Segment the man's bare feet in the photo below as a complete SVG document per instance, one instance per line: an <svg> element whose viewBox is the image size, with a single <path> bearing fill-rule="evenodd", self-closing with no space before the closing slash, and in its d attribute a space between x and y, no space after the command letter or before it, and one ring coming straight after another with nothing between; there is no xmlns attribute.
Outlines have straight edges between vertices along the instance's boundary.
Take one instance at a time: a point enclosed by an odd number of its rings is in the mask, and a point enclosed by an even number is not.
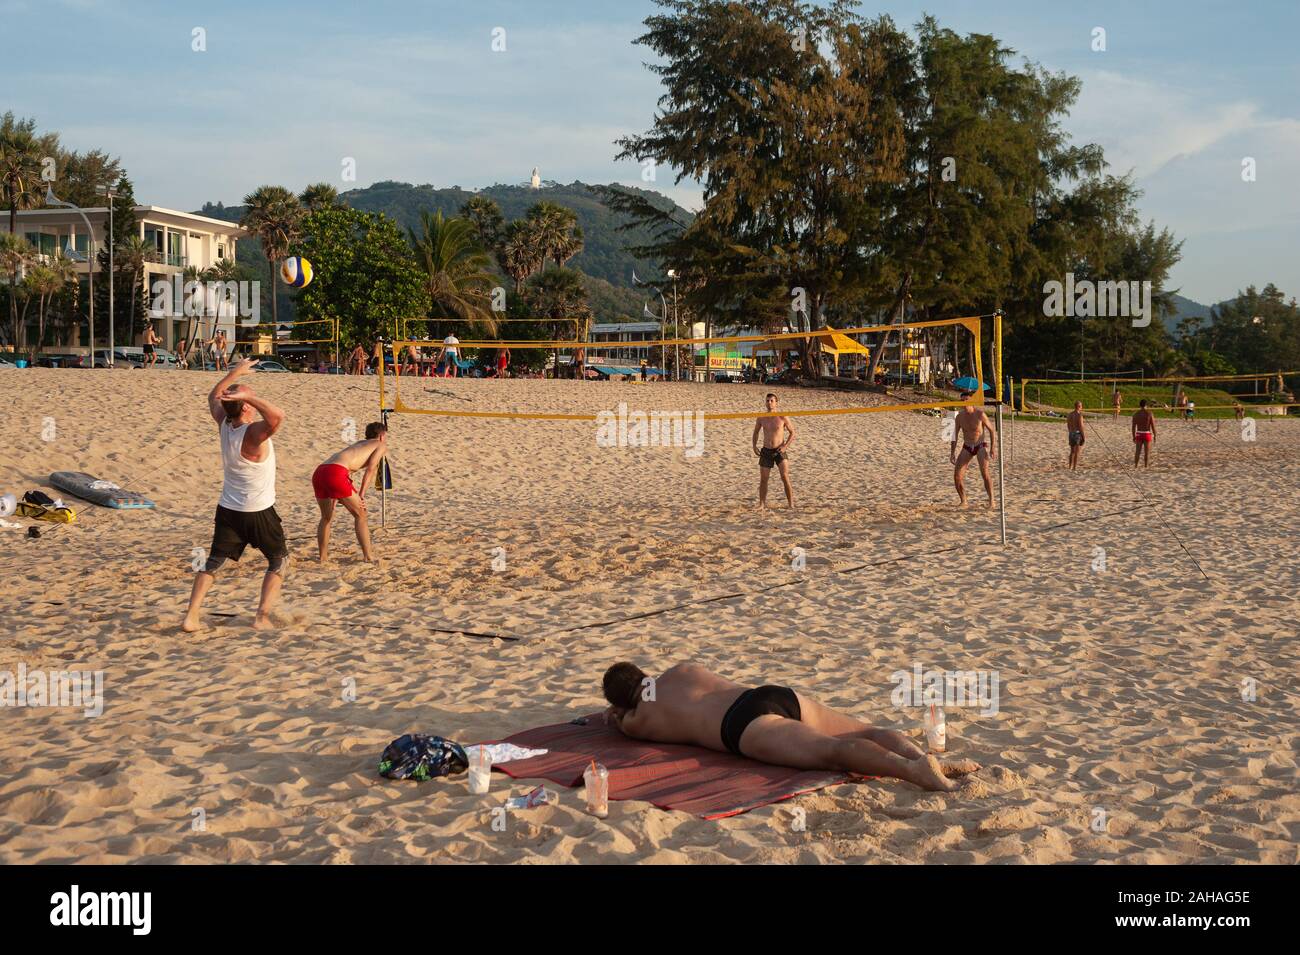
<svg viewBox="0 0 1300 955"><path fill-rule="evenodd" d="M187 615L183 620L181 627L182 631L188 633L196 632L202 629L202 624L196 619L192 619Z"/></svg>
<svg viewBox="0 0 1300 955"><path fill-rule="evenodd" d="M276 628L269 616L264 616L259 614L254 617L253 628L256 630L271 630Z"/></svg>
<svg viewBox="0 0 1300 955"><path fill-rule="evenodd" d="M958 788L956 783L949 780L943 772L943 766L937 758L929 754L913 761L915 776L911 781L929 791L952 791Z"/></svg>
<svg viewBox="0 0 1300 955"><path fill-rule="evenodd" d="M939 761L942 772L947 777L956 777L978 772L982 766L973 760L967 759L945 759Z"/></svg>

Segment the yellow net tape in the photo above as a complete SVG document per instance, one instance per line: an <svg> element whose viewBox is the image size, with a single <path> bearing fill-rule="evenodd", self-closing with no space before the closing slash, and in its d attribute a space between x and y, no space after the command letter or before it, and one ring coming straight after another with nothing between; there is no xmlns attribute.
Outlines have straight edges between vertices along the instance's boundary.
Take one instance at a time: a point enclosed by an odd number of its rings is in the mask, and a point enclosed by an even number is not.
<svg viewBox="0 0 1300 955"><path fill-rule="evenodd" d="M577 414L569 413L479 411L416 408L406 404L400 395L401 355L404 350L431 347L429 341L404 340L392 342L394 380L392 409L386 408L385 362L380 361L380 410L398 413L477 418L598 422L598 413ZM956 408L971 404L971 399L958 399L943 401L818 409L786 410L775 412L720 412L703 414L703 420L753 420L765 417L803 417ZM970 331L974 339L972 346L977 380L983 382L980 317L965 317L925 322L837 329L843 335L960 325ZM637 347L655 347L674 344L693 345L717 343L786 340L816 337L819 332L801 332L751 336L721 336L693 339L676 339L634 342ZM519 348L595 347L606 343L570 342L552 343L526 342L512 343ZM508 347L504 342L461 342L461 347ZM995 323L995 335L999 338L996 359L1000 366L1000 320ZM996 391L1000 400L1001 388L1000 382Z"/></svg>

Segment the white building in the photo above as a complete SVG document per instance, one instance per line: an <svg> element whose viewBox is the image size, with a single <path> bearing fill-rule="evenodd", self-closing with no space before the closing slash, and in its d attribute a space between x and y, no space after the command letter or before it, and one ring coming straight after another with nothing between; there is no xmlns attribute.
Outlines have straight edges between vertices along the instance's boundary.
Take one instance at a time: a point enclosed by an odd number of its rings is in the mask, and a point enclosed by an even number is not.
<svg viewBox="0 0 1300 955"><path fill-rule="evenodd" d="M158 280L181 279L186 268L191 265L201 272L224 259L234 260L237 241L250 235L235 223L153 206L135 206L139 235L149 247L141 280L147 294ZM96 256L87 262L89 245L85 222L76 209L54 208L20 211L17 215L17 232L42 254L51 255L71 249L83 287L81 302L85 302L86 274L93 267L97 283L103 275L98 262L98 252L104 249L108 228L109 209L103 207L82 209L94 232ZM152 320L167 349L184 339L190 320L181 314ZM88 329L84 321L57 350L84 353L89 352ZM115 346L139 345L139 340L127 341L128 313L123 303L116 303ZM95 310L95 347L106 348L110 318L102 303ZM234 317L226 334L233 341ZM0 224L7 225L7 217L0 217Z"/></svg>

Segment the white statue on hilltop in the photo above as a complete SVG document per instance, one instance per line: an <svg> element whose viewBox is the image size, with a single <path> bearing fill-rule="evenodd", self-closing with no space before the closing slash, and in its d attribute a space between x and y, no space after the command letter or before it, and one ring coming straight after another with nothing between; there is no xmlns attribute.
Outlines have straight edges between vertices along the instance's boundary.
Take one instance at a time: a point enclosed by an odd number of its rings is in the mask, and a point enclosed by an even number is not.
<svg viewBox="0 0 1300 955"><path fill-rule="evenodd" d="M540 173L538 167L534 167L531 174L530 183L532 189L536 190L540 188Z"/></svg>

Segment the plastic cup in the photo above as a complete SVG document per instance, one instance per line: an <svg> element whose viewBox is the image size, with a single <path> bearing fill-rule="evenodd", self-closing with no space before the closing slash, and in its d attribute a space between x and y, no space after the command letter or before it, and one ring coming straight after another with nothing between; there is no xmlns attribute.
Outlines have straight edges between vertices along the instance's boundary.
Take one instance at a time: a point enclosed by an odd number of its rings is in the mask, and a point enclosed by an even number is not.
<svg viewBox="0 0 1300 955"><path fill-rule="evenodd" d="M602 764L595 763L584 771L584 780L586 788L586 809L588 813L598 818L605 818L608 814L608 769Z"/></svg>
<svg viewBox="0 0 1300 955"><path fill-rule="evenodd" d="M487 759L480 756L480 758L474 760L469 769L469 789L470 793L478 795L486 794L490 791L491 773L491 764Z"/></svg>

